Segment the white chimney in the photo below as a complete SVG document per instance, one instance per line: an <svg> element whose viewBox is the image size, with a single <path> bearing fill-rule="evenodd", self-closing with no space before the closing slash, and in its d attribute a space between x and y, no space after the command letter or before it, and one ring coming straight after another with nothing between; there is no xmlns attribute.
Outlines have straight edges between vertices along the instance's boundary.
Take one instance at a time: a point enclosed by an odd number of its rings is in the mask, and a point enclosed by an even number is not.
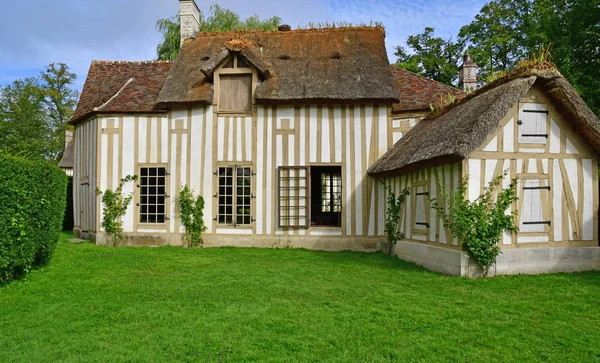
<svg viewBox="0 0 600 363"><path fill-rule="evenodd" d="M477 86L477 64L473 62L470 54L465 54L463 58L463 64L459 68L459 79L458 88L466 92L470 89L472 91L476 90Z"/></svg>
<svg viewBox="0 0 600 363"><path fill-rule="evenodd" d="M64 149L66 150L70 142L72 141L73 137L73 131L67 129L66 131L65 129L64 145Z"/></svg>
<svg viewBox="0 0 600 363"><path fill-rule="evenodd" d="M180 9L179 13L180 21L180 44L183 46L184 40L195 37L196 33L200 30L200 11L194 0L180 0Z"/></svg>

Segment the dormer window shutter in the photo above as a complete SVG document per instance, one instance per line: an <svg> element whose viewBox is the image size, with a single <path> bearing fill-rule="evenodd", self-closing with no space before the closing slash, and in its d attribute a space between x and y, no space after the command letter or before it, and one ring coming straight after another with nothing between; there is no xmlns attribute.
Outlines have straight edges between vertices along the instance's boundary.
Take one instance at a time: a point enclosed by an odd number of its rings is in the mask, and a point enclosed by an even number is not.
<svg viewBox="0 0 600 363"><path fill-rule="evenodd" d="M548 110L545 109L543 105L532 103L525 103L519 113L518 127L519 131L518 142L525 144L546 144L548 136L547 125Z"/></svg>

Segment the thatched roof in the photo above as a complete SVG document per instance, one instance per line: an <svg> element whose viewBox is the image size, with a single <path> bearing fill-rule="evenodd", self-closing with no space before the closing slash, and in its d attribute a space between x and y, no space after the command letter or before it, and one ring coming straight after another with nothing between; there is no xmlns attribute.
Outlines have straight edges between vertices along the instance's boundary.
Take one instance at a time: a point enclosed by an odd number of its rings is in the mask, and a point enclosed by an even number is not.
<svg viewBox="0 0 600 363"><path fill-rule="evenodd" d="M464 97L465 93L459 89L419 75L392 65L391 70L394 75L400 95L400 102L393 104L392 113L397 114L409 111L430 111L430 104L435 104L441 97L445 97L449 94L455 97L460 98Z"/></svg>
<svg viewBox="0 0 600 363"><path fill-rule="evenodd" d="M158 97L156 108L163 108L192 103L212 103L213 95L211 72L232 52L240 52L262 75L262 81L255 91L256 103L370 102L398 102L398 92L390 69L384 42L384 30L379 27L352 27L348 28L278 31L256 31L217 33L198 33L195 39L186 41L172 68Z"/></svg>
<svg viewBox="0 0 600 363"><path fill-rule="evenodd" d="M64 169L72 169L74 165L74 153L75 141L73 138L66 147L62 157L58 164L59 168Z"/></svg>
<svg viewBox="0 0 600 363"><path fill-rule="evenodd" d="M600 156L600 122L571 85L554 67L537 67L539 68L520 69L488 85L454 104L448 106L437 115L428 117L420 122L402 138L368 170L369 174L379 177L404 174L426 166L437 165L458 161L467 158L470 153L480 146L500 126L500 122L506 114L527 92L535 83L547 95L563 118L570 123L574 131L580 135L596 154Z"/></svg>
<svg viewBox="0 0 600 363"><path fill-rule="evenodd" d="M69 123L73 125L83 120L91 114L96 113L141 112L152 112L157 97L172 64L166 61L149 61L137 62L115 61L93 61L91 65L75 112Z"/></svg>

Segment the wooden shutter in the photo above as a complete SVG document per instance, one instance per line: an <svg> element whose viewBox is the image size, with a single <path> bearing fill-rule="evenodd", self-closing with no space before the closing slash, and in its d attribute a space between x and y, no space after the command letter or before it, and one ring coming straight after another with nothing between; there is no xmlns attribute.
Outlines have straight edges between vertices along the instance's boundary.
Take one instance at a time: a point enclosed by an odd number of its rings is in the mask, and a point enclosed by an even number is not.
<svg viewBox="0 0 600 363"><path fill-rule="evenodd" d="M518 142L528 144L545 144L548 138L547 129L547 122L548 112L542 104L526 103L520 111L518 124L519 130L519 135Z"/></svg>
<svg viewBox="0 0 600 363"><path fill-rule="evenodd" d="M523 199L519 213L520 213L520 222L519 228L520 232L546 232L550 223L549 218L549 210L544 210L544 208L548 208L548 197L550 186L549 188L547 180L529 179L522 180L523 190Z"/></svg>
<svg viewBox="0 0 600 363"><path fill-rule="evenodd" d="M225 75L220 75L219 106L219 111L232 112L250 112L252 109L252 74L229 74Z"/></svg>
<svg viewBox="0 0 600 363"><path fill-rule="evenodd" d="M428 194L426 186L422 185L423 186L415 186L415 196L414 203L415 201L414 226L414 230L426 230L429 226L427 215L428 209L427 202Z"/></svg>

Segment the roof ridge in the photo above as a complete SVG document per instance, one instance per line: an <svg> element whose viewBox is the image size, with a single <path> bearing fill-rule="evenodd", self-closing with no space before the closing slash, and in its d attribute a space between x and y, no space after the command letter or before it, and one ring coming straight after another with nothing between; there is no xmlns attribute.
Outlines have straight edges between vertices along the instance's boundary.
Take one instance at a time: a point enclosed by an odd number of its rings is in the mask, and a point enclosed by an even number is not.
<svg viewBox="0 0 600 363"><path fill-rule="evenodd" d="M203 36L231 36L249 34L264 34L283 35L291 33L306 33L328 31L334 31L353 30L364 31L381 30L385 29L381 26L373 25L375 26L356 26L334 27L321 28L299 29L292 29L287 31L271 30L236 30L223 32L219 31L208 32L200 31L196 32L196 37Z"/></svg>
<svg viewBox="0 0 600 363"><path fill-rule="evenodd" d="M117 64L166 64L173 63L173 61L167 60L155 60L137 61L133 61L121 60L117 61L113 60L92 60L92 64L106 64L110 65Z"/></svg>
<svg viewBox="0 0 600 363"><path fill-rule="evenodd" d="M93 108L93 111L99 111L105 107L113 100L118 97L123 90L132 82L136 79L134 78L130 78L113 96L104 103L101 105Z"/></svg>

